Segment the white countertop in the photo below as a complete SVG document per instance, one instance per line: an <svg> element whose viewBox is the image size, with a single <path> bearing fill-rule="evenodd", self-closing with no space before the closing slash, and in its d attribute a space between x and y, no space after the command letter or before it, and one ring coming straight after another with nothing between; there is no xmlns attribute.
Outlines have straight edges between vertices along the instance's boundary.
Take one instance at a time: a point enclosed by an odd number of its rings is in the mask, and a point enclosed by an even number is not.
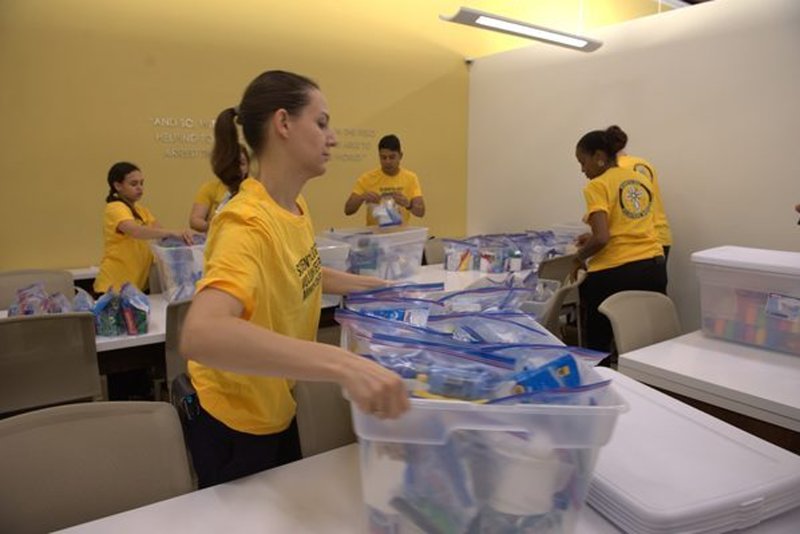
<svg viewBox="0 0 800 534"><path fill-rule="evenodd" d="M197 534L227 532L313 532L339 534L363 531L365 527L358 445L349 445L332 451L234 481L77 526L63 532L74 533L123 533L160 532ZM607 447L613 451L605 459L601 448L600 456L606 472L614 470L613 462L628 462L630 457L619 451L635 450L640 440L640 433L629 427L626 432L614 432ZM628 379L609 369L600 369L601 374L625 383L618 391L634 411L644 398L666 398L668 402L678 402L633 380ZM743 532L754 534L795 534L800 523L800 506L791 511L765 521ZM587 505L581 512L574 533L579 534L615 534L620 531ZM742 432L701 412L698 421L709 420L711 432L734 435ZM643 476L634 478L638 483L652 485L654 481ZM711 466L728 469L730 465L720 462ZM634 394L637 390L646 390L646 396ZM760 442L759 438L749 436L752 440ZM685 407L687 411L697 411L690 407ZM774 447L764 442L765 447Z"/></svg>
<svg viewBox="0 0 800 534"><path fill-rule="evenodd" d="M90 266L86 267L68 269L66 270L72 274L74 280L85 280L94 279L99 273L99 268L96 266Z"/></svg>
<svg viewBox="0 0 800 534"><path fill-rule="evenodd" d="M701 331L696 332L621 355L619 359L619 370L625 374L648 384L764 421L800 432L800 357L706 337Z"/></svg>

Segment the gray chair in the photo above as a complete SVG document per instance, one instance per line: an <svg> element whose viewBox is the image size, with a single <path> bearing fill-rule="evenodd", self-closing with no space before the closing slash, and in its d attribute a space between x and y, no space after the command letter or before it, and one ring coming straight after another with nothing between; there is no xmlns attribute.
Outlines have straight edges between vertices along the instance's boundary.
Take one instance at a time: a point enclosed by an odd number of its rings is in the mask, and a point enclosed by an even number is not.
<svg viewBox="0 0 800 534"><path fill-rule="evenodd" d="M42 282L48 294L59 292L63 294L72 301L74 294L74 280L72 274L63 270L50 270L31 269L23 270L8 271L0 273L0 309L7 309L16 300L17 290L37 282Z"/></svg>
<svg viewBox="0 0 800 534"><path fill-rule="evenodd" d="M565 285L569 284L568 278L572 273L575 267L575 253L544 260L540 265L538 271L539 279L556 280ZM572 290L566 293L561 304L562 310L559 314L566 312L574 315L578 339L578 344L581 344L581 326L579 308L579 297L578 286L574 286Z"/></svg>
<svg viewBox="0 0 800 534"><path fill-rule="evenodd" d="M158 294L163 292L163 288L161 284L161 278L159 272L158 266L156 261L154 261L151 266L148 281L148 288L149 294Z"/></svg>
<svg viewBox="0 0 800 534"><path fill-rule="evenodd" d="M576 257L575 253L545 260L540 263L538 270L538 275L540 279L556 280L562 283L571 275L575 267L574 261Z"/></svg>
<svg viewBox="0 0 800 534"><path fill-rule="evenodd" d="M681 328L675 305L669 297L658 292L638 291L624 291L615 294L604 300L597 309L610 320L618 353L623 354L634 350L676 337L681 334Z"/></svg>
<svg viewBox="0 0 800 534"><path fill-rule="evenodd" d="M172 405L158 402L103 402L60 406L23 414L0 421L0 480L5 481L0 486L0 532L43 532L64 528L190 492L192 488L180 422Z"/></svg>
<svg viewBox="0 0 800 534"><path fill-rule="evenodd" d="M191 300L173 302L168 304L166 314L165 350L166 378L168 387L171 388L172 380L183 373L187 372L186 360L180 354L179 349L181 332L182 326L191 304Z"/></svg>
<svg viewBox="0 0 800 534"><path fill-rule="evenodd" d="M101 397L101 383L98 367L93 316L89 313L65 313L61 314L13 317L0 319L0 392L0 413L17 412L57 404Z"/></svg>
<svg viewBox="0 0 800 534"><path fill-rule="evenodd" d="M580 271L576 280L572 281L565 281L563 285L557 290L546 305L543 311L540 303L535 302L525 303L521 304L521 310L527 313L532 313L536 315L540 324L557 337L562 340L564 339L562 324L561 319L563 310L564 300L571 294L575 292L586 277L586 271Z"/></svg>
<svg viewBox="0 0 800 534"><path fill-rule="evenodd" d="M424 248L426 261L428 265L442 264L445 262L444 247L441 239L435 237L426 241Z"/></svg>
<svg viewBox="0 0 800 534"><path fill-rule="evenodd" d="M308 457L355 442L356 438L353 428L349 402L343 398L341 387L337 384L322 382L313 382L297 381L293 392L297 405L297 421L301 447L303 456Z"/></svg>

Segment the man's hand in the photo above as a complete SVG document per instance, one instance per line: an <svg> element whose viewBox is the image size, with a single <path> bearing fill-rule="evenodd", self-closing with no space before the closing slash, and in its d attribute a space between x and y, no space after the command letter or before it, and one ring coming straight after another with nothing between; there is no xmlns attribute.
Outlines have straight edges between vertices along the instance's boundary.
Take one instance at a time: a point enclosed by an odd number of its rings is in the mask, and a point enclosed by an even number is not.
<svg viewBox="0 0 800 534"><path fill-rule="evenodd" d="M411 202L406 196L399 192L394 192L392 196L397 204L402 207L406 209L410 208Z"/></svg>
<svg viewBox="0 0 800 534"><path fill-rule="evenodd" d="M367 192L362 195L362 200L367 203L376 204L380 203L381 199L380 195L374 192Z"/></svg>

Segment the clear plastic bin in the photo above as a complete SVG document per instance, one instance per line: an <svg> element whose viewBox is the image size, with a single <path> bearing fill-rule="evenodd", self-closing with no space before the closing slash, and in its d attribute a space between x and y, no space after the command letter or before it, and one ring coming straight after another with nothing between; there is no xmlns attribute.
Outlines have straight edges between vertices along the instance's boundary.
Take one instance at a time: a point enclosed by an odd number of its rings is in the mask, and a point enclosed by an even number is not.
<svg viewBox="0 0 800 534"><path fill-rule="evenodd" d="M412 399L412 409L398 420L382 421L353 408L354 426L360 442L361 470L365 509L371 532L511 532L566 533L573 531L578 513L584 504L598 452L610 440L618 415L628 409L625 401L610 387L599 393L596 406L526 405L494 406L463 402Z"/></svg>
<svg viewBox="0 0 800 534"><path fill-rule="evenodd" d="M164 246L152 241L151 246L156 263L162 289L169 302L191 299L194 294L196 283L202 278L204 263L204 254L205 244L201 244L189 246Z"/></svg>
<svg viewBox="0 0 800 534"><path fill-rule="evenodd" d="M728 246L693 253L692 260L695 264L700 286L702 325L703 331L708 335L737 342L800 355L800 253Z"/></svg>
<svg viewBox="0 0 800 534"><path fill-rule="evenodd" d="M324 237L347 243L350 247L348 262L349 271L356 274L375 276L390 280L412 277L419 272L428 230L424 227L403 227L371 227L358 229L332 230L325 234Z"/></svg>
<svg viewBox="0 0 800 534"><path fill-rule="evenodd" d="M344 242L335 240L322 236L317 236L315 240L318 252L323 266L342 271L348 271L348 258L350 251L350 245Z"/></svg>

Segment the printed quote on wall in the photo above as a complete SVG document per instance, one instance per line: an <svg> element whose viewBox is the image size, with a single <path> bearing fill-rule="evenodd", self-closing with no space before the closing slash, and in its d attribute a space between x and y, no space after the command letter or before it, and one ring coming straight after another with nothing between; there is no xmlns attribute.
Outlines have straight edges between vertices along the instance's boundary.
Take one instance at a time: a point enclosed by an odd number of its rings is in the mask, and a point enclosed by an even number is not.
<svg viewBox="0 0 800 534"><path fill-rule="evenodd" d="M153 138L162 157L169 159L209 159L213 144L213 131L215 119L203 117L160 116L148 118L153 131ZM334 129L338 144L333 154L333 161L352 163L359 163L372 154L376 133L374 129L341 127Z"/></svg>

